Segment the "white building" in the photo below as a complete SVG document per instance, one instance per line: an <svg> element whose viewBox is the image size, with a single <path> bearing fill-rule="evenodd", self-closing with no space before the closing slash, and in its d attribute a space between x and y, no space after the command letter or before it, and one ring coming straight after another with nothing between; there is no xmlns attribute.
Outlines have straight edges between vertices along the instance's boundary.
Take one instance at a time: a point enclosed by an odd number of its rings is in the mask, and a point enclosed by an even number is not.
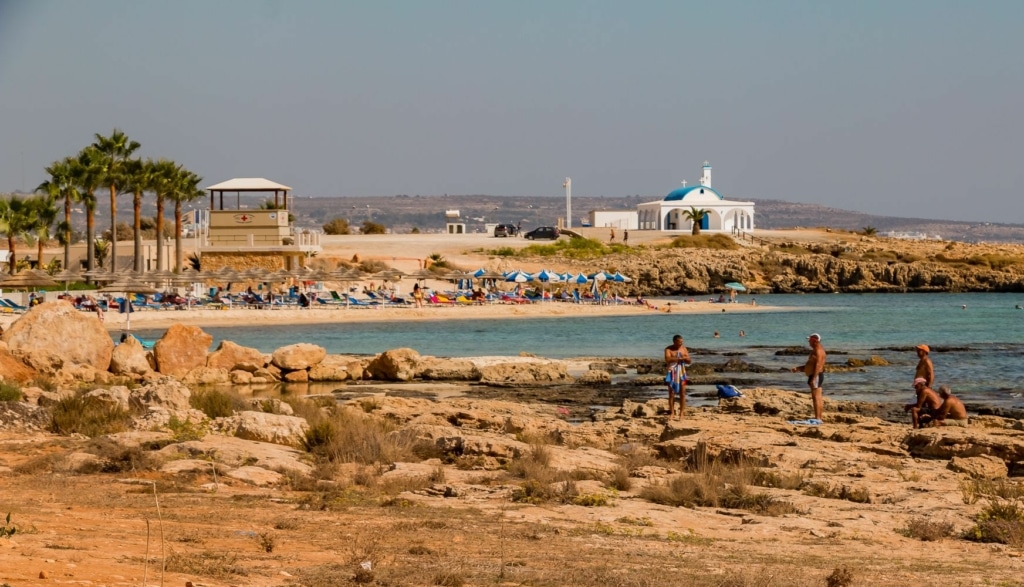
<svg viewBox="0 0 1024 587"><path fill-rule="evenodd" d="M611 227L629 230L634 230L638 228L638 215L636 210L592 210L589 214L589 224L593 227Z"/></svg>
<svg viewBox="0 0 1024 587"><path fill-rule="evenodd" d="M701 225L701 231L713 233L751 232L754 228L754 203L728 200L711 187L711 166L706 160L703 165L702 176L699 185L682 187L674 190L660 200L640 204L637 208L639 230L657 230L673 232L692 232L692 222L683 215L692 208L706 212Z"/></svg>

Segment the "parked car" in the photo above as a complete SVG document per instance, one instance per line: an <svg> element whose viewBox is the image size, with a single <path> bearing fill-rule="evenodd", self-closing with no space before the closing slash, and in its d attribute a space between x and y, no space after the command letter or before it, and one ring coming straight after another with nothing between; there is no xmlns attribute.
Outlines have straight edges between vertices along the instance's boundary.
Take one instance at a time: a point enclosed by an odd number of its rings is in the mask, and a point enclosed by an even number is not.
<svg viewBox="0 0 1024 587"><path fill-rule="evenodd" d="M517 232L516 226L512 224L500 224L495 227L494 232L494 237L508 237L515 236Z"/></svg>
<svg viewBox="0 0 1024 587"><path fill-rule="evenodd" d="M524 237L529 240L544 239L549 239L554 240L558 238L560 234L558 229L556 227L546 226L542 226L525 233Z"/></svg>

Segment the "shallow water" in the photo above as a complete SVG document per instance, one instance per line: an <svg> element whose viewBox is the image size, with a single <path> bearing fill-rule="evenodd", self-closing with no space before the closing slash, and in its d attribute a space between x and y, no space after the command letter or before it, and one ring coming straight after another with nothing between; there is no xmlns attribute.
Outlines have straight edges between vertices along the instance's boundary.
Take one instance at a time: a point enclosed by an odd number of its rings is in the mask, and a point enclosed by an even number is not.
<svg viewBox="0 0 1024 587"><path fill-rule="evenodd" d="M885 350L889 347L909 347L925 342L933 347L955 347L948 352L932 352L939 384L948 383L965 401L999 406L1024 408L1024 311L1014 307L1024 303L1022 294L979 294L836 294L755 296L759 304L780 307L785 311L750 313L729 312L737 306L723 304L724 313L694 315L655 313L623 317L568 317L528 319L450 320L405 322L399 318L389 322L315 325L214 327L204 329L214 337L214 346L225 339L268 352L290 343L308 342L324 346L330 353L371 354L398 347L411 347L423 354L446 356L517 355L522 352L548 357L658 357L675 333L684 335L688 347L720 352L744 352L743 360L780 369L803 363L801 357L774 355L779 348L805 345L809 332L820 332L831 363L844 362L843 351L854 357L881 356L893 365L867 368L862 372L829 374L825 387L826 395L839 399L863 399L877 401L911 401L913 393L911 382L917 359L912 351ZM737 373L736 377L791 389L805 389L800 375L778 372L759 375ZM695 360L721 363L729 358L716 355L700 355ZM145 339L158 339L163 330L136 332ZM740 303L749 303L750 296L740 296Z"/></svg>

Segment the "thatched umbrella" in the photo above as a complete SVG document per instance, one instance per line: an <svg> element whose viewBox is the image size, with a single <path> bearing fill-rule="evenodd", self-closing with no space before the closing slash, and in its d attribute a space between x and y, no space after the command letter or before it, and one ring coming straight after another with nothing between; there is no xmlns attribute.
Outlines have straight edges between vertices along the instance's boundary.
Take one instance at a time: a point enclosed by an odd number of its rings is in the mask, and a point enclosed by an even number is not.
<svg viewBox="0 0 1024 587"><path fill-rule="evenodd" d="M13 289L33 289L39 287L55 287L59 285L50 275L42 271L31 269L27 269L18 273L3 280L0 284L0 288Z"/></svg>
<svg viewBox="0 0 1024 587"><path fill-rule="evenodd" d="M127 298L127 294L137 293L147 295L157 293L156 289L150 285L132 276L125 276L105 286L98 291L102 293L126 293L125 303L120 305L120 311L126 314L126 323L125 330L130 332L130 316L133 311L131 301Z"/></svg>
<svg viewBox="0 0 1024 587"><path fill-rule="evenodd" d="M73 269L65 269L51 277L54 278L53 279L64 283L65 287L65 294L68 294L68 283L80 281L85 277L78 271Z"/></svg>

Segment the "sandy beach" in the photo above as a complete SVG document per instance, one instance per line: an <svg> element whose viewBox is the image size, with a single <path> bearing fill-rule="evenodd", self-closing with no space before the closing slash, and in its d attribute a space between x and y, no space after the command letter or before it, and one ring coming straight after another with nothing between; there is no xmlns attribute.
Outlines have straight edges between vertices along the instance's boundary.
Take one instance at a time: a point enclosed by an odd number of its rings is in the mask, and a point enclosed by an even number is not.
<svg viewBox="0 0 1024 587"><path fill-rule="evenodd" d="M220 309L196 308L188 310L137 310L131 314L131 328L164 328L176 323L204 326L255 326L330 323L382 322L398 320L421 321L573 317L624 316L660 313L664 315L733 312L747 313L784 310L769 306L752 306L745 304L723 304L700 301L679 303L660 300L650 300L659 310L650 309L633 304L608 305L604 306L555 302L528 304L491 304L475 306L435 306L420 308L401 306L378 308L331 306L302 309L254 309L242 308ZM107 311L104 315L105 326L110 330L121 330L125 324L125 315ZM21 314L2 314L0 323L6 330Z"/></svg>

